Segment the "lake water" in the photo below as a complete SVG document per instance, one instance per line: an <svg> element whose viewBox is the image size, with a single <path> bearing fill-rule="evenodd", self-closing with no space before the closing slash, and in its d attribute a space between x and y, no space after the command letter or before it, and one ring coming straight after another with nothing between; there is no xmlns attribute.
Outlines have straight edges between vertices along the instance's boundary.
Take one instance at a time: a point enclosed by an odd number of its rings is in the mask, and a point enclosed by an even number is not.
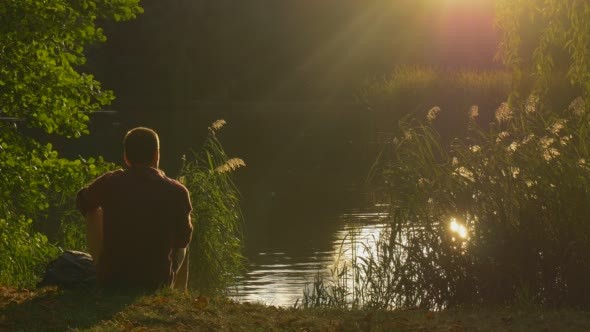
<svg viewBox="0 0 590 332"><path fill-rule="evenodd" d="M358 255L363 255L362 251L377 239L385 226L387 214L379 206L374 208L350 209L324 220L317 220L318 223L332 223L333 231L324 238L312 236L300 239L302 243L302 248L292 248L289 240L285 239L284 245L270 245L247 243L249 264L247 274L238 281L236 298L241 301L256 302L279 306L292 306L303 298L304 289L310 285L318 274L329 279L331 275L330 270L334 265L335 261L338 257L341 263L351 259L353 251ZM313 234L313 228L308 231ZM356 241L351 241L353 235Z"/></svg>

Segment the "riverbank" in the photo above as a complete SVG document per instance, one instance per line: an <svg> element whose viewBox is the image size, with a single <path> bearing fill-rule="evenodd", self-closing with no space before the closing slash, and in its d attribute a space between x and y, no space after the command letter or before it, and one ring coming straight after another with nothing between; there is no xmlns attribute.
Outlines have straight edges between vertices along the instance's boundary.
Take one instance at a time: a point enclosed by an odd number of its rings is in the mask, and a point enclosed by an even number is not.
<svg viewBox="0 0 590 332"><path fill-rule="evenodd" d="M267 331L585 331L590 330L590 312L575 310L547 310L531 309L525 310L512 308L447 310L442 312L431 312L417 309L386 312L329 310L313 310L275 307L249 303L239 303L225 299L208 299L191 294L163 293L148 296L142 295L108 295L87 291L61 291L54 289L31 291L0 287L0 331L66 331L70 330L89 331Z"/></svg>

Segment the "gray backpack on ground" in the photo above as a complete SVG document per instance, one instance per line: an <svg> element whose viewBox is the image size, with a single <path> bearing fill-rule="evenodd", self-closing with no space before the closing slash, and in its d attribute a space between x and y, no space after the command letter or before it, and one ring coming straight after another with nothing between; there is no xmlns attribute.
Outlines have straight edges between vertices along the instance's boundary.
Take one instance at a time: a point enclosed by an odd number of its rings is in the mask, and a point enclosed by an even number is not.
<svg viewBox="0 0 590 332"><path fill-rule="evenodd" d="M65 288L88 287L92 287L96 285L96 269L91 256L87 253L76 251L72 251L68 250L63 252L60 256L48 264L42 279L37 285L37 287L54 286Z"/></svg>

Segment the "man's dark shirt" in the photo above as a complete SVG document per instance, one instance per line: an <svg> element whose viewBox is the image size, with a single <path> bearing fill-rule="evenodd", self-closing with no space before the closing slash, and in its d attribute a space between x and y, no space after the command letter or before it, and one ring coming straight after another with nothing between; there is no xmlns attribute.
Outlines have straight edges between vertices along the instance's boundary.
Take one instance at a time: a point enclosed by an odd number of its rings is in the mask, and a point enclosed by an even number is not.
<svg viewBox="0 0 590 332"><path fill-rule="evenodd" d="M77 197L77 207L83 215L99 207L103 208L103 250L98 263L98 279L106 287L129 287L156 288L170 285L174 277L171 258L173 248L185 248L191 240L192 230L190 219L191 205L188 191L182 184L165 176L161 171L150 167L139 166L107 173L96 179L93 183L79 191Z"/></svg>

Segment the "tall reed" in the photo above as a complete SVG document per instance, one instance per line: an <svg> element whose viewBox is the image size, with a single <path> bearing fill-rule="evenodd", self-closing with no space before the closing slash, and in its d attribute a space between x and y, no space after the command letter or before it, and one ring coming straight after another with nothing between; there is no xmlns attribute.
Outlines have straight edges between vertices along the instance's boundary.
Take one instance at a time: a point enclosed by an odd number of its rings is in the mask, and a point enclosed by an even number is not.
<svg viewBox="0 0 590 332"><path fill-rule="evenodd" d="M495 113L495 123L484 129L477 125L478 110L476 106L467 110L468 137L443 144L434 125L441 110L431 109L425 122L407 118L400 123L401 136L394 139L386 150L375 179L386 190L390 208L388 229L366 255L350 267L347 276L358 279L354 286L346 290L350 305L381 308L420 307L432 309L478 304L504 304L526 302L541 305L563 305L590 306L590 285L586 279L590 272L590 163L590 116L587 105L582 98L576 99L564 112L555 112L542 106L538 98L531 96L525 104L512 107L502 103ZM320 306L331 303L324 300L315 303Z"/></svg>
<svg viewBox="0 0 590 332"><path fill-rule="evenodd" d="M224 292L243 271L244 265L242 229L243 219L239 204L239 193L232 179L232 172L236 169L246 165L241 159L228 157L217 137L217 133L226 122L219 119L209 127L209 133L201 149L195 152L184 161L180 174L180 179L186 186L190 192L193 209L192 219L194 227L193 239L190 245L190 269L189 286L203 293L208 295Z"/></svg>

